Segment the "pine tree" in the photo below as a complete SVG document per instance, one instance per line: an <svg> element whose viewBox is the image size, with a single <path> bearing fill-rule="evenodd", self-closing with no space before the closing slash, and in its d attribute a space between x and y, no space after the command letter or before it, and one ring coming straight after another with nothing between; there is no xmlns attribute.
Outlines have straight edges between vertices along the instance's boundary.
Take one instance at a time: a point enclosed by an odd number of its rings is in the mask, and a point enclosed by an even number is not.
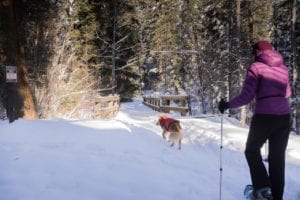
<svg viewBox="0 0 300 200"><path fill-rule="evenodd" d="M0 8L4 12L0 12L5 19L6 23L2 26L6 43L2 50L7 58L5 62L11 65L17 66L18 70L18 80L16 84L11 83L7 83L5 87L6 87L7 91L5 93L6 99L7 97L6 105L10 108L7 114L9 115L10 121L12 121L18 117L22 117L26 119L32 119L37 117L35 106L31 89L29 84L27 68L25 61L25 54L24 43L21 36L22 35L21 31L20 16L19 17L20 9L20 1L16 0L9 0L1 2L2 4Z"/></svg>
<svg viewBox="0 0 300 200"><path fill-rule="evenodd" d="M284 58L285 64L289 67L291 78L290 76L290 80L292 87L293 94L292 95L292 101L291 105L292 111L292 129L296 130L297 134L300 134L300 107L298 101L298 97L300 92L299 88L299 72L300 74L299 65L300 61L297 55L300 55L300 43L298 38L300 38L300 34L299 30L300 26L300 19L299 15L300 7L300 3L294 0L290 1L279 1L281 2L273 1L273 26L273 34L275 46L277 50L281 52Z"/></svg>
<svg viewBox="0 0 300 200"><path fill-rule="evenodd" d="M115 0L115 1L110 2L110 17L111 21L107 22L112 26L108 26L106 38L108 39L105 41L108 45L108 47L104 54L108 59L105 60L106 65L109 67L108 70L104 68L102 72L107 78L109 71L112 71L111 84L112 88L116 87L115 90L123 99L131 98L135 92L139 90L139 81L140 77L138 73L139 71L139 57L137 54L138 50L137 45L138 47L138 28L137 26L138 22L135 15L135 8L130 1L126 2L120 1Z"/></svg>

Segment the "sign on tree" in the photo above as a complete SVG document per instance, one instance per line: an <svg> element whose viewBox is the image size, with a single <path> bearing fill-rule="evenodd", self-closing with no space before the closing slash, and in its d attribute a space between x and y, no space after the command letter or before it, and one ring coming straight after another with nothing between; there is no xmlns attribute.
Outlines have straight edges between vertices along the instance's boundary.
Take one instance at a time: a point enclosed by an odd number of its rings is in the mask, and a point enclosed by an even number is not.
<svg viewBox="0 0 300 200"><path fill-rule="evenodd" d="M6 82L9 83L13 83L17 82L17 67L15 66L6 66Z"/></svg>

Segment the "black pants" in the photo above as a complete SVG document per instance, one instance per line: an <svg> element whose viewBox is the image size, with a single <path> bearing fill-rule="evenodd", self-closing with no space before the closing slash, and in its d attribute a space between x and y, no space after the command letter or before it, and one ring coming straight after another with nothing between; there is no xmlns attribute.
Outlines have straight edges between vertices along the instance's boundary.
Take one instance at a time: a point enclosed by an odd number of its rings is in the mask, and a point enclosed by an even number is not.
<svg viewBox="0 0 300 200"><path fill-rule="evenodd" d="M285 170L285 153L288 141L289 136L290 124L290 115L277 115L255 114L252 119L246 145L245 154L249 166L253 187L256 189L267 187L271 187L274 199L275 200L282 200L284 188ZM269 167L267 172L266 168L263 162L260 150L263 145L268 139L269 145L269 150L268 161Z"/></svg>

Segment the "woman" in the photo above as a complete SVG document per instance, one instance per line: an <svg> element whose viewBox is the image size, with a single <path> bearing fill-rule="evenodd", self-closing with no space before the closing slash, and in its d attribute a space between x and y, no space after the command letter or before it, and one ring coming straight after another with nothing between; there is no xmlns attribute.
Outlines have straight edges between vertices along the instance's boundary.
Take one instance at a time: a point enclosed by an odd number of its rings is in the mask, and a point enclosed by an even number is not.
<svg viewBox="0 0 300 200"><path fill-rule="evenodd" d="M282 200L284 190L285 168L285 153L289 137L290 121L290 107L287 99L291 94L291 90L289 82L289 75L288 68L284 65L282 56L278 52L274 50L271 44L267 41L258 41L253 47L253 53L255 57L255 61L251 65L247 72L246 78L241 92L239 95L227 102L222 99L219 103L219 109L222 114L227 108L236 108L248 104L251 100L255 98L255 107L246 144L245 154L248 164L254 190L252 195L256 199L267 199ZM260 149L268 139L269 145L269 153L268 157L269 167L267 171L262 160Z"/></svg>

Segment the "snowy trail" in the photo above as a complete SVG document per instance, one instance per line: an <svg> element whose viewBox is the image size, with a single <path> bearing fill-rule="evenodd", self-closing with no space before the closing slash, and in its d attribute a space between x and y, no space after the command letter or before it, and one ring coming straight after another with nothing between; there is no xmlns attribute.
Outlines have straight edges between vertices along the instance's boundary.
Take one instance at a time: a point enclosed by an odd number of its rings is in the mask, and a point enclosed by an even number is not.
<svg viewBox="0 0 300 200"><path fill-rule="evenodd" d="M219 200L220 126L220 121L219 117L201 118L179 117L176 113L171 113L172 116L181 118L182 126L185 132L182 151L177 150L177 146L170 148L168 142L161 138L161 130L155 123L159 113L144 106L140 100L132 103L122 104L120 112L114 120L92 120L88 121L74 120L37 120L33 121L19 120L11 124L6 121L0 123L0 200L121 200L200 200ZM250 181L247 165L243 154L244 144L247 134L247 129L238 127L235 121L229 118L224 118L224 147L222 151L223 161L223 171L222 194L224 200L239 200L243 198L242 192L245 185ZM298 157L300 142L298 137L293 136L289 145L289 164L287 164L285 200L299 200L300 182L299 178L300 166Z"/></svg>

